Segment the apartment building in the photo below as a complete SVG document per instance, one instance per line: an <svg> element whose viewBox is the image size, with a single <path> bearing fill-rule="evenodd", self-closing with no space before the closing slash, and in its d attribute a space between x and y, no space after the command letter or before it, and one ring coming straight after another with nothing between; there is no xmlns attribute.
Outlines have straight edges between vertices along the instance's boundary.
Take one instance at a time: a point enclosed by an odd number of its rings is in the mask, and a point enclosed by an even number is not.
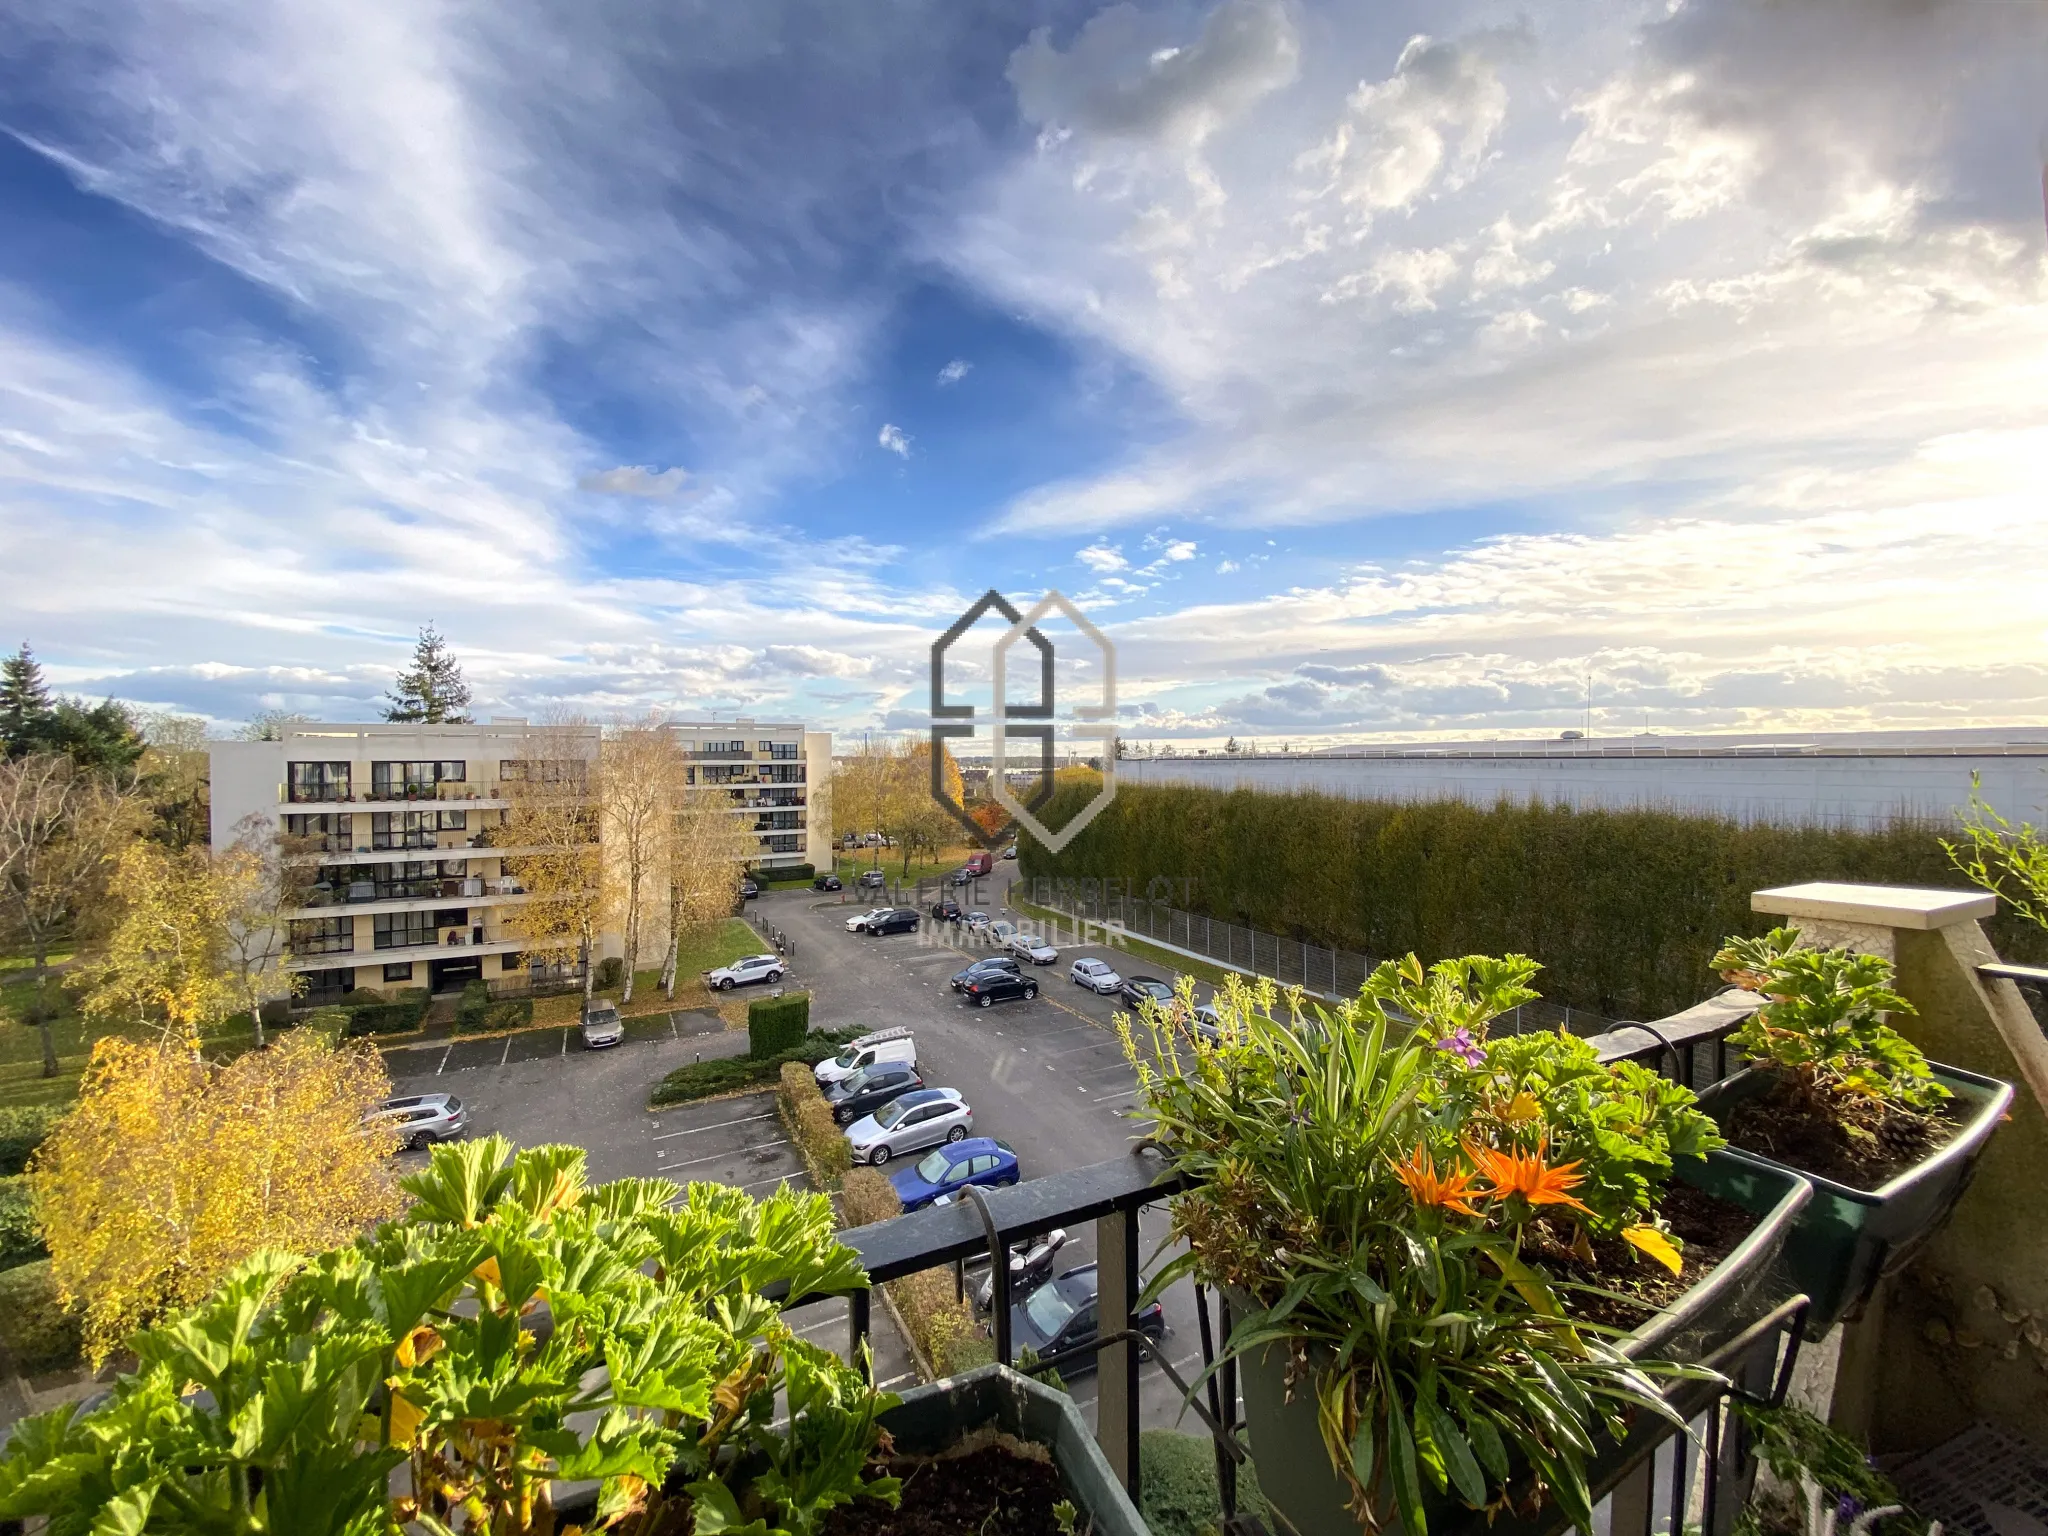
<svg viewBox="0 0 2048 1536"><path fill-rule="evenodd" d="M482 725L304 724L275 741L211 743L212 835L216 847L232 842L245 819L256 815L291 836L312 840L318 870L308 906L289 914L289 967L307 974L309 995L324 998L362 988L455 990L471 980L545 979L564 963L531 961L504 923L509 910L531 899L505 862L536 850L489 844L506 822L508 783L534 778L585 780L602 753L601 731L594 726L539 733L523 719L495 719ZM806 863L814 847L829 864L831 835L824 799L812 792L830 776L831 736L796 724L740 722L672 726L690 783L722 787L757 842L752 868L764 877ZM595 959L622 952L617 934L603 934Z"/></svg>

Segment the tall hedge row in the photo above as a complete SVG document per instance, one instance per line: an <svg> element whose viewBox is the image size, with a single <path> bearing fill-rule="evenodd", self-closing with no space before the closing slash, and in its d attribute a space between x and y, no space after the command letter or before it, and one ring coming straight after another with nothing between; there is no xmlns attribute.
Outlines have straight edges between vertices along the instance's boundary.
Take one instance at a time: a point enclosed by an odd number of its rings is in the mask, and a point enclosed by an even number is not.
<svg viewBox="0 0 2048 1536"><path fill-rule="evenodd" d="M766 1058L794 1049L803 1043L809 1028L810 995L805 991L777 997L754 999L748 1009L749 1055L756 1058Z"/></svg>
<svg viewBox="0 0 2048 1536"><path fill-rule="evenodd" d="M1967 889L1938 843L1940 827L1905 820L1878 831L1754 824L1655 810L1578 810L1550 804L1504 801L1488 809L1460 801L1403 802L1169 785L1120 787L1117 800L1057 856L1026 836L1019 851L1025 875L1118 880L1134 895L1173 889L1172 904L1223 920L1384 959L1413 951L1428 959L1467 953L1525 952L1543 963L1538 985L1547 999L1619 1018L1653 1018L1688 1006L1719 985L1708 964L1724 935L1764 931L1770 921L1748 909L1751 891L1818 879ZM1989 926L1992 942L2008 960L2048 963L2048 934L2001 913ZM1044 819L1060 827L1091 791L1062 785Z"/></svg>

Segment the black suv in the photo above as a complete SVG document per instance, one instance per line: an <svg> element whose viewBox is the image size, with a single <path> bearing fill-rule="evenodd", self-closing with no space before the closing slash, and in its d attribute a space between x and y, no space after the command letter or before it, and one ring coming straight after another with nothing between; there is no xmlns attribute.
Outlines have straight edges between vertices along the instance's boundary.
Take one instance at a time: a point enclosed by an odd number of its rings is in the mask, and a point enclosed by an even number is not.
<svg viewBox="0 0 2048 1536"><path fill-rule="evenodd" d="M960 989L966 1002L985 1008L998 1001L1036 998L1039 990L1036 980L1022 976L1014 967L1008 970L991 969L964 982Z"/></svg>
<svg viewBox="0 0 2048 1536"><path fill-rule="evenodd" d="M1021 967L1015 958L1005 955L980 960L951 977L950 985L955 992L964 991L970 982L989 976L1000 974L1021 977Z"/></svg>
<svg viewBox="0 0 2048 1536"><path fill-rule="evenodd" d="M1135 1011L1142 1011L1143 1005L1149 1002L1164 1010L1172 1010L1176 999L1173 988L1166 983L1155 978L1135 975L1125 981L1118 995L1121 1002Z"/></svg>
<svg viewBox="0 0 2048 1536"><path fill-rule="evenodd" d="M895 908L878 917L869 919L865 931L872 936L916 931L920 921L919 915L913 908Z"/></svg>
<svg viewBox="0 0 2048 1536"><path fill-rule="evenodd" d="M903 1094L924 1086L922 1079L911 1065L900 1063L877 1063L850 1076L824 1091L836 1124L849 1125Z"/></svg>
<svg viewBox="0 0 2048 1536"><path fill-rule="evenodd" d="M842 882L836 874L826 873L815 877L812 883L813 890L835 892L842 890Z"/></svg>
<svg viewBox="0 0 2048 1536"><path fill-rule="evenodd" d="M1099 1277L1095 1263L1069 1270L1011 1302L1011 1336L1016 1345L1029 1347L1042 1357L1077 1348L1094 1340L1098 1334ZM1154 1300L1134 1317L1135 1329L1157 1342L1167 1331L1161 1304ZM1083 1373L1098 1366L1095 1355L1085 1354L1060 1367L1062 1372Z"/></svg>
<svg viewBox="0 0 2048 1536"><path fill-rule="evenodd" d="M950 899L943 899L934 903L930 909L930 915L936 920L954 922L960 921L964 914L958 903Z"/></svg>

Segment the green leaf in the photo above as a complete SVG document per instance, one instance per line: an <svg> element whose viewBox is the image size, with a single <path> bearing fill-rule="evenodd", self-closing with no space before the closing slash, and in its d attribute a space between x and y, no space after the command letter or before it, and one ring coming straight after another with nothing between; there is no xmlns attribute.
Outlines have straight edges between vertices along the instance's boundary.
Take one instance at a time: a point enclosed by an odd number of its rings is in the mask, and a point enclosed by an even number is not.
<svg viewBox="0 0 2048 1536"><path fill-rule="evenodd" d="M695 1536L769 1536L765 1520L744 1521L733 1493L723 1482L716 1479L706 1479L689 1484L686 1490L693 1499Z"/></svg>
<svg viewBox="0 0 2048 1536"><path fill-rule="evenodd" d="M1372 1491L1377 1444L1370 1415L1361 1415L1350 1449L1352 1472L1360 1487Z"/></svg>
<svg viewBox="0 0 2048 1536"><path fill-rule="evenodd" d="M1451 1483L1468 1504L1476 1509L1486 1504L1486 1483L1467 1438L1459 1429L1450 1414L1433 1404L1423 1403L1417 1406L1430 1417L1431 1434L1440 1452Z"/></svg>

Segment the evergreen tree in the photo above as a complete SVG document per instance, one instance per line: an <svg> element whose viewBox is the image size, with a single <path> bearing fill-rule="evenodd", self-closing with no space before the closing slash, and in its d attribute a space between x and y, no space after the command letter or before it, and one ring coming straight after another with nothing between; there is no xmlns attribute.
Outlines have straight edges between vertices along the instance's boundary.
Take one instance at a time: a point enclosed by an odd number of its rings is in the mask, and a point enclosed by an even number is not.
<svg viewBox="0 0 2048 1536"><path fill-rule="evenodd" d="M390 722L469 724L470 691L463 679L459 663L431 623L421 629L410 669L400 672L383 717Z"/></svg>
<svg viewBox="0 0 2048 1536"><path fill-rule="evenodd" d="M147 747L134 715L126 706L110 698L89 707L81 698L58 699L45 727L44 746L67 754L82 768L116 773L134 767Z"/></svg>
<svg viewBox="0 0 2048 1536"><path fill-rule="evenodd" d="M52 702L28 642L24 640L17 653L0 662L0 753L11 760L47 744L48 727L53 713Z"/></svg>

